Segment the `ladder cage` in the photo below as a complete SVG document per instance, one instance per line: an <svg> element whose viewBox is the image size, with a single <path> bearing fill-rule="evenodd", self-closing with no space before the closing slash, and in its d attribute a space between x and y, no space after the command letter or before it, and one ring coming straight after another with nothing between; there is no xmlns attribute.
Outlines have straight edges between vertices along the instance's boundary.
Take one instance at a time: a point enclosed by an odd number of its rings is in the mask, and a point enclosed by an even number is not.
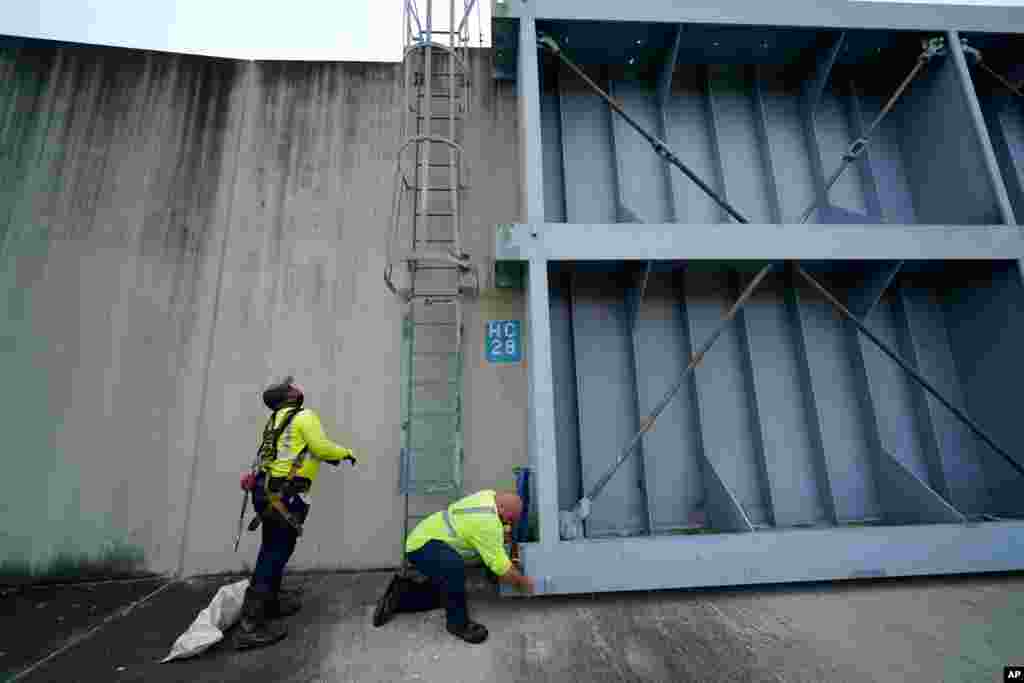
<svg viewBox="0 0 1024 683"><path fill-rule="evenodd" d="M410 496L456 499L462 493L463 425L462 419L463 299L477 290L479 279L476 269L462 248L462 221L467 172L461 141L470 107L469 93L471 84L469 18L476 1L451 0L443 5L430 0L418 3L406 0L403 18L403 122L395 164L391 227L387 240L386 284L404 307L402 320L400 493L404 496L403 542L413 522L424 516L413 513Z"/></svg>

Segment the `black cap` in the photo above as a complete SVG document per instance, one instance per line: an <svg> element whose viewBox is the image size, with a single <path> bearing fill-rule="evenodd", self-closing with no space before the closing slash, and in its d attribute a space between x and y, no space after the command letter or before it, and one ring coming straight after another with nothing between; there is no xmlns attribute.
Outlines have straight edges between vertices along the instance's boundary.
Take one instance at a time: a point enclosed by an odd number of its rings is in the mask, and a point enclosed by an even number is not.
<svg viewBox="0 0 1024 683"><path fill-rule="evenodd" d="M267 408L271 410L277 410L288 403L293 394L291 387L294 377L288 376L282 382L272 385L265 390L262 395L262 399Z"/></svg>

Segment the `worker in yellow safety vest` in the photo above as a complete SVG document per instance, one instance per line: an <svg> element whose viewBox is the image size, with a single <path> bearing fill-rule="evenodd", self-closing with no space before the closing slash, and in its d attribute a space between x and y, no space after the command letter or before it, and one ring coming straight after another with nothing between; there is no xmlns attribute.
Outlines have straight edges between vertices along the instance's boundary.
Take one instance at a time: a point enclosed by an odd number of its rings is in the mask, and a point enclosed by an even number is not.
<svg viewBox="0 0 1024 683"><path fill-rule="evenodd" d="M487 639L487 628L469 619L465 587L465 565L467 560L480 559L500 581L532 594L535 587L533 579L522 574L506 554L504 525L517 523L523 512L522 499L514 493L485 490L461 499L421 521L408 536L405 549L410 564L429 580L420 584L400 574L395 575L377 605L373 620L374 626L379 627L391 620L396 613L425 611L444 606L446 610L447 631L470 643L480 643Z"/></svg>
<svg viewBox="0 0 1024 683"><path fill-rule="evenodd" d="M285 567L294 551L309 510L308 495L322 462L336 467L345 459L355 466L356 460L351 449L333 443L326 437L317 413L303 406L304 394L302 387L289 377L263 391L263 403L273 412L265 428L256 470L243 478L243 488L251 493L253 507L257 515L249 527L252 531L262 523L262 537L258 557L245 595L239 627L235 637L235 648L244 649L272 644L284 638L288 632L282 626L269 624L267 620L294 614L300 607L296 595L282 591L281 584Z"/></svg>

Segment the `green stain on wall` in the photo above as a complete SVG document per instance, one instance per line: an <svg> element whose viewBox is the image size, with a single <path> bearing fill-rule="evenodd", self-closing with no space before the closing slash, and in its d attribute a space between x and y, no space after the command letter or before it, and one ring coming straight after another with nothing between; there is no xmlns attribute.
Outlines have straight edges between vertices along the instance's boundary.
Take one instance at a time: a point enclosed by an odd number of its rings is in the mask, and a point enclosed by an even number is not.
<svg viewBox="0 0 1024 683"><path fill-rule="evenodd" d="M57 134L68 126L63 113L51 106L43 106L50 88L48 64L16 51L0 49L0 130L5 130L0 145L0 371L5 387L17 387L16 400L5 401L4 420L11 428L5 431L5 474L0 494L0 583L48 580L67 580L139 574L143 551L123 540L128 536L112 529L107 513L89 514L83 511L81 483L82 454L57 449L66 413L67 370L74 367L75 354L70 353L62 367L60 357L54 354L51 329L75 330L55 304L67 295L74 301L78 292L58 292L46 280L52 254L50 215L69 190L65 185L63 136Z"/></svg>
<svg viewBox="0 0 1024 683"><path fill-rule="evenodd" d="M59 551L43 561L33 561L23 557L8 557L0 563L0 585L21 585L33 583L71 582L98 579L112 579L153 575L145 570L145 554L141 548L118 540L112 540L100 546L98 550L88 553L69 551Z"/></svg>

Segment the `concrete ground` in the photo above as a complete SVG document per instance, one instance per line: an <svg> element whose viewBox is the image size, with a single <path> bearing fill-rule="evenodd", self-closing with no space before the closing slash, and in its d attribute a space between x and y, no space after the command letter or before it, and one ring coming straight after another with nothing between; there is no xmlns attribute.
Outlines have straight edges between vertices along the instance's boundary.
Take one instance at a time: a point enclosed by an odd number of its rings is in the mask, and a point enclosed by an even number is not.
<svg viewBox="0 0 1024 683"><path fill-rule="evenodd" d="M491 638L481 646L470 646L446 634L442 612L400 616L380 630L370 624L374 601L389 580L387 573L293 575L286 583L305 588L305 610L287 620L291 631L289 639L268 649L239 653L221 645L192 660L157 664L218 588L234 579L197 579L170 586L148 602L105 624L94 634L32 672L24 681L219 681L441 681L445 683L464 681L850 681L1002 681L1002 666L1024 663L1020 638L1024 625L1024 575L870 581L781 587L502 599L481 584L472 599L473 616L490 628ZM161 584L151 581L88 587L26 589L0 596L0 670L9 678L58 647L61 641L83 634L122 605L131 603Z"/></svg>

